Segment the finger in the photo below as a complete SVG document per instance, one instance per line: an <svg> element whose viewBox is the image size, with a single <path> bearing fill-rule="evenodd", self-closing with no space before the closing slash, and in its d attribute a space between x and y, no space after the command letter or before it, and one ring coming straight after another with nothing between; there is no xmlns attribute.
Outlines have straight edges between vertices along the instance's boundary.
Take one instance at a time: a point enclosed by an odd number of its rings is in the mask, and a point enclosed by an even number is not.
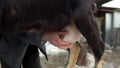
<svg viewBox="0 0 120 68"><path fill-rule="evenodd" d="M72 47L70 46L60 46L57 48L64 49L70 49Z"/></svg>
<svg viewBox="0 0 120 68"><path fill-rule="evenodd" d="M69 43L64 41L60 38L58 37L55 41L59 44L65 46L69 46L71 44Z"/></svg>
<svg viewBox="0 0 120 68"><path fill-rule="evenodd" d="M55 42L55 46L61 49L67 49L71 48L71 45L62 45L58 43L55 41L54 44Z"/></svg>
<svg viewBox="0 0 120 68"><path fill-rule="evenodd" d="M71 48L71 45L62 45L55 40L51 40L50 43L59 48L63 49L67 49Z"/></svg>

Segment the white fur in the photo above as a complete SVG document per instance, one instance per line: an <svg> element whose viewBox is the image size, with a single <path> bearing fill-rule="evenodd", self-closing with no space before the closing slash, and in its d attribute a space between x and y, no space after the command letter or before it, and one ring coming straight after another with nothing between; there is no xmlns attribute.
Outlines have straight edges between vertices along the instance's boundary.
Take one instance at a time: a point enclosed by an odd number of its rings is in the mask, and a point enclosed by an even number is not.
<svg viewBox="0 0 120 68"><path fill-rule="evenodd" d="M64 36L63 40L68 42L71 43L75 43L75 42L80 40L81 33L80 32L76 27L74 23L73 25L70 25L65 28L68 32L68 34Z"/></svg>

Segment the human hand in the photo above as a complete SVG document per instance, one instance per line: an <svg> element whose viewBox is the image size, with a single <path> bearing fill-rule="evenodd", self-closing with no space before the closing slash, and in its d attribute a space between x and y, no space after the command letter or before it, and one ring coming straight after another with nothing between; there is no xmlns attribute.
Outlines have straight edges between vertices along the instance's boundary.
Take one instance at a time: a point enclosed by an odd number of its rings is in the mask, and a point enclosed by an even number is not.
<svg viewBox="0 0 120 68"><path fill-rule="evenodd" d="M64 31L61 31L57 32L49 32L44 34L43 37L45 39L55 46L60 47L58 48L66 49L71 48L71 47L70 43L64 41L62 40L64 39L60 38L68 33Z"/></svg>

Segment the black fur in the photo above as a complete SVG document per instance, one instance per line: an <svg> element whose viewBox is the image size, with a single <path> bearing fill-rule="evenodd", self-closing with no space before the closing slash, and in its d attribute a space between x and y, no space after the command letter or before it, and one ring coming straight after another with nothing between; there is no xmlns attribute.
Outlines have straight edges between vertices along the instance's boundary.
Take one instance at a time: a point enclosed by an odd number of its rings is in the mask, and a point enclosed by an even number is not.
<svg viewBox="0 0 120 68"><path fill-rule="evenodd" d="M75 20L76 25L77 27L80 31L85 37L87 40L87 41L89 44L95 56L96 62L97 63L100 59L104 51L104 42L103 42L99 32L97 24L95 20L94 21L94 17L93 14L94 16L93 11L95 11L91 9L93 9L93 2L90 0L73 0L75 4L76 6L78 6L73 8L73 12Z"/></svg>
<svg viewBox="0 0 120 68"><path fill-rule="evenodd" d="M0 18L1 16L0 25L1 23L0 28L0 32L14 32L19 31L28 30L32 28L37 29L42 29L44 31L52 31L59 30L69 24L69 19L70 15L69 10L66 10L68 3L67 5L67 1L63 0L0 0L1 1L0 4L1 4L0 9ZM1 7L2 6L4 7ZM36 26L38 27L35 27Z"/></svg>
<svg viewBox="0 0 120 68"><path fill-rule="evenodd" d="M52 31L57 31L62 29L68 25L70 20L70 16L73 16L75 20L75 23L77 27L83 35L84 35L93 51L94 55L95 55L96 61L97 62L99 61L104 51L104 44L100 36L98 28L96 23L94 19L92 7L93 7L92 4L93 3L92 0L0 0L0 32L22 32L27 31L31 29L33 29L40 30L45 32Z"/></svg>

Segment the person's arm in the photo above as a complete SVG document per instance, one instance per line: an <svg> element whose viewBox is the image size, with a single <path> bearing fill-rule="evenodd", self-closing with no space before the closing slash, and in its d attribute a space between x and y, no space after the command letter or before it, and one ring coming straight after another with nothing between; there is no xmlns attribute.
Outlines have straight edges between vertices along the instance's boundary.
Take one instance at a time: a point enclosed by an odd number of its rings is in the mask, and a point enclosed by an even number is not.
<svg viewBox="0 0 120 68"><path fill-rule="evenodd" d="M44 40L45 39L55 46L60 47L58 48L66 49L71 48L71 47L70 43L63 41L64 40L60 37L66 35L68 33L66 32L47 32L49 33L45 33L43 36Z"/></svg>

